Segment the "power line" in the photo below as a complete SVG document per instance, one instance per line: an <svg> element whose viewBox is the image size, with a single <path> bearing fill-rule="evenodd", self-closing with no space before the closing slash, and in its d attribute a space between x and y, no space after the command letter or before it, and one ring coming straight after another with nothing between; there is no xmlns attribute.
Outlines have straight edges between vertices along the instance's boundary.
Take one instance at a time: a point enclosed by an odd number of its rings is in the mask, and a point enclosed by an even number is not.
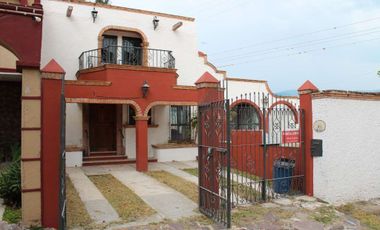
<svg viewBox="0 0 380 230"><path fill-rule="evenodd" d="M299 55L311 53L321 51L326 51L326 50L335 48L347 46L354 45L365 42L375 41L376 40L380 40L380 37L376 38L358 41L342 44L333 46L325 47L314 49L306 50L292 53L284 55L280 55L271 57L257 59L251 60L246 61L242 62L227 64L222 64L224 65L217 66L217 68L221 68L228 67L245 64L261 61L266 60L277 59L277 58L294 56Z"/></svg>
<svg viewBox="0 0 380 230"><path fill-rule="evenodd" d="M222 53L233 52L251 47L259 46L265 44L283 41L295 38L307 36L324 32L336 30L340 29L359 24L368 23L373 21L380 20L380 17L374 17L376 18L371 18L364 20L342 25L331 27L310 32L302 33L278 39L270 40L252 44L250 45L238 47L237 48L224 50L212 53L209 53L209 55L213 55Z"/></svg>
<svg viewBox="0 0 380 230"><path fill-rule="evenodd" d="M294 50L298 48L305 47L314 46L319 44L328 43L345 39L353 38L358 37L367 36L371 34L378 33L380 32L380 30L374 30L379 28L380 28L380 27L376 27L366 30L365 30L349 33L334 36L313 40L296 43L290 45L286 45L267 49L257 50L240 54L217 58L216 58L212 60L223 60L228 59L230 60L243 59L248 57L266 55L272 53L281 52L283 51Z"/></svg>

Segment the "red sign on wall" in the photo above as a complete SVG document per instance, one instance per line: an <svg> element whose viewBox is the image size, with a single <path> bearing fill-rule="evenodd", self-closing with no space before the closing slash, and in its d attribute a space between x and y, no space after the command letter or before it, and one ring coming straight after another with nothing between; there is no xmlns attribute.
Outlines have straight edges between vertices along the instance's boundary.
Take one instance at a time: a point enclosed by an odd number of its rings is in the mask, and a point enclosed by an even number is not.
<svg viewBox="0 0 380 230"><path fill-rule="evenodd" d="M296 131L283 131L282 134L282 143L286 144L287 143L298 143L300 139L299 136L299 130L294 130Z"/></svg>

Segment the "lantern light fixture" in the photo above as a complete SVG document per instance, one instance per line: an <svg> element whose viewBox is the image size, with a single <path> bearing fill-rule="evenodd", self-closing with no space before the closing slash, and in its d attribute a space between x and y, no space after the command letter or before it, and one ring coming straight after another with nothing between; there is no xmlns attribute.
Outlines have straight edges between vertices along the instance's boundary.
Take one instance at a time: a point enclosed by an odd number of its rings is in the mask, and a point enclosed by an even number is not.
<svg viewBox="0 0 380 230"><path fill-rule="evenodd" d="M159 20L157 16L156 15L153 19L153 23L154 29L155 31L156 29L157 28L159 24Z"/></svg>
<svg viewBox="0 0 380 230"><path fill-rule="evenodd" d="M95 6L91 12L92 18L93 18L93 22L94 24L97 17L98 13L98 12L95 8Z"/></svg>
<svg viewBox="0 0 380 230"><path fill-rule="evenodd" d="M143 98L145 98L147 94L150 87L146 80L145 80L142 86L141 87L142 92L143 96Z"/></svg>

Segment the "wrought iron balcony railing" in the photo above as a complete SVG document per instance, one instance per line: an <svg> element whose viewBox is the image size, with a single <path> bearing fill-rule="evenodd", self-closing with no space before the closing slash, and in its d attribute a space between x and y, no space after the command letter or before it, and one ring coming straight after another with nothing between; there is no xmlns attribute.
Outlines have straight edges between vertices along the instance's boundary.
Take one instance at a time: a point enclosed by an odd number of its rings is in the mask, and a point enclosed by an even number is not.
<svg viewBox="0 0 380 230"><path fill-rule="evenodd" d="M108 46L104 48L95 49L82 52L79 58L79 70L97 67L106 64L112 64L129 65L142 66L175 69L175 59L173 55L172 56L172 51L156 49L149 49L140 47L126 46Z"/></svg>

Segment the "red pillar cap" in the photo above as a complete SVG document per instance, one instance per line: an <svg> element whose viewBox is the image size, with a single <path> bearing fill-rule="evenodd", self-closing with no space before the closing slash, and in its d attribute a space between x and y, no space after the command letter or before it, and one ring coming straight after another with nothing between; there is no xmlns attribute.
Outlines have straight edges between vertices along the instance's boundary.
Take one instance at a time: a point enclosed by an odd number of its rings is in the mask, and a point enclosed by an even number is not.
<svg viewBox="0 0 380 230"><path fill-rule="evenodd" d="M212 75L208 72L205 72L195 83L195 84L208 83L219 83L219 81Z"/></svg>
<svg viewBox="0 0 380 230"><path fill-rule="evenodd" d="M65 72L63 68L53 59L51 59L49 63L41 70L42 72L51 73L65 74Z"/></svg>
<svg viewBox="0 0 380 230"><path fill-rule="evenodd" d="M319 90L311 81L307 80L302 86L298 88L298 91L310 91L315 92L319 91Z"/></svg>

